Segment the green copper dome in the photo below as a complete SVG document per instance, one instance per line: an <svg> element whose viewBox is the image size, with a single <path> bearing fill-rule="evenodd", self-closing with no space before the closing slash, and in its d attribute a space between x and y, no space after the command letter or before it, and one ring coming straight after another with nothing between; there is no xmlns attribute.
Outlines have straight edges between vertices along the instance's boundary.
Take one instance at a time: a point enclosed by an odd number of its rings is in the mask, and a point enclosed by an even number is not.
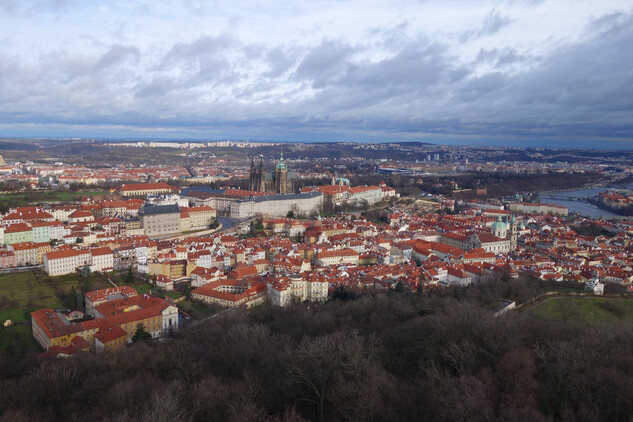
<svg viewBox="0 0 633 422"><path fill-rule="evenodd" d="M283 156L283 152L281 152L280 158L277 164L276 169L281 170L285 169L287 168L285 163L284 160Z"/></svg>
<svg viewBox="0 0 633 422"><path fill-rule="evenodd" d="M503 222L501 216L499 216L496 222L492 224L492 228L495 228L504 229L508 226L505 225L507 224Z"/></svg>

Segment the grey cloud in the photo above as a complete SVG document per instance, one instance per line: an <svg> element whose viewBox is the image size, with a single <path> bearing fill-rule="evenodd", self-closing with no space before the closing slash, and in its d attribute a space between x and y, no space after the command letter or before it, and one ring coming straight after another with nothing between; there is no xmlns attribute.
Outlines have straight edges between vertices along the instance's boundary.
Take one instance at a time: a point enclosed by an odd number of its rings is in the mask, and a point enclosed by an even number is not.
<svg viewBox="0 0 633 422"><path fill-rule="evenodd" d="M135 98L157 97L161 97L167 94L172 89L175 87L175 83L173 79L165 76L161 76L147 81L139 81L133 89Z"/></svg>
<svg viewBox="0 0 633 422"><path fill-rule="evenodd" d="M97 69L102 69L122 62L129 58L133 61L138 61L140 54L140 50L135 46L116 44L111 46L107 52L96 62L95 67Z"/></svg>
<svg viewBox="0 0 633 422"><path fill-rule="evenodd" d="M0 10L7 13L12 13L16 11L18 7L18 1L16 0L0 0Z"/></svg>
<svg viewBox="0 0 633 422"><path fill-rule="evenodd" d="M296 72L296 77L300 79L308 78L312 80L312 85L316 88L323 87L335 77L340 75L345 68L355 49L351 46L339 41L331 40L323 40L321 44L311 50L303 59L299 65Z"/></svg>
<svg viewBox="0 0 633 422"><path fill-rule="evenodd" d="M181 42L174 45L164 57L164 61L181 60L190 60L196 58L212 55L222 51L236 44L235 40L225 35L219 36L217 37L205 35L200 37L192 42L186 43Z"/></svg>
<svg viewBox="0 0 633 422"><path fill-rule="evenodd" d="M398 120L405 115L409 118L413 110L426 109L426 105L433 107L433 103L446 101L435 97L441 93L446 93L451 85L458 83L469 74L468 70L458 65L449 54L446 46L429 42L422 39L410 43L404 49L393 56L377 62L359 61L348 63L339 75L333 76L330 84L312 98L307 100L306 107L316 113L350 116L360 112L367 116L389 115Z"/></svg>
<svg viewBox="0 0 633 422"><path fill-rule="evenodd" d="M31 16L42 14L66 12L74 1L72 0L41 0L32 2L13 0L0 0L0 10L6 13L14 16L27 18Z"/></svg>
<svg viewBox="0 0 633 422"><path fill-rule="evenodd" d="M461 99L466 101L479 100L484 96L503 87L507 82L507 76L501 72L491 72L486 74L472 78L460 89L459 95Z"/></svg>
<svg viewBox="0 0 633 422"><path fill-rule="evenodd" d="M205 35L190 42L181 42L174 45L162 58L159 65L154 70L161 72L166 72L176 69L181 74L177 86L190 87L202 84L217 84L221 79L235 81L238 76L231 71L238 64L233 63L228 59L227 54L235 50L242 59L245 53L245 47L228 35L224 35L216 37Z"/></svg>
<svg viewBox="0 0 633 422"><path fill-rule="evenodd" d="M58 82L64 84L70 83L80 77L88 75L92 72L93 68L94 58L85 55L69 54L65 52L55 51L40 58L39 76L43 81Z"/></svg>
<svg viewBox="0 0 633 422"><path fill-rule="evenodd" d="M443 56L445 52L444 47L434 44L423 46L411 45L394 56L376 63L362 64L355 68L350 68L342 83L355 83L365 85L381 86L385 85L394 86L400 86L405 85L411 88L424 89L437 83L444 74L447 64Z"/></svg>
<svg viewBox="0 0 633 422"><path fill-rule="evenodd" d="M495 34L503 28L514 21L507 16L503 16L498 10L494 9L486 16L480 28L463 32L459 37L460 41L464 42L486 36Z"/></svg>
<svg viewBox="0 0 633 422"><path fill-rule="evenodd" d="M633 61L633 15L628 15L628 19L621 19L607 31L601 33L596 37L584 43L558 49L540 68L526 75L519 86L513 87L524 94L524 99L529 102L540 101L551 101L561 107L585 108L589 110L606 109L612 110L619 105L621 111L633 111L633 69L630 65Z"/></svg>
<svg viewBox="0 0 633 422"><path fill-rule="evenodd" d="M483 48L481 49L480 49L475 60L475 62L490 62L494 61L498 58L500 50L496 48L491 49L487 49Z"/></svg>
<svg viewBox="0 0 633 422"><path fill-rule="evenodd" d="M633 122L630 117L633 109L633 69L629 66L633 61L633 16L629 15L611 21L617 23L595 34L585 42L560 47L547 57L539 58L535 66L509 76L487 74L485 79L479 78L471 81L461 89L462 106L468 105L469 113L477 117L480 127L473 127L471 122L465 125L464 129L487 133L507 134L513 136L527 136L534 134L556 137L630 138L633 131Z"/></svg>
<svg viewBox="0 0 633 422"><path fill-rule="evenodd" d="M508 3L506 4L512 5L516 5L516 4L520 5L524 5L532 7L535 7L543 3L544 3L545 0L510 0L506 2Z"/></svg>
<svg viewBox="0 0 633 422"><path fill-rule="evenodd" d="M622 12L615 12L613 13L607 14L594 19L590 21L587 25L587 30L590 32L595 32L603 34L614 31L618 32L627 29L623 24L630 19L631 14L629 14Z"/></svg>
<svg viewBox="0 0 633 422"><path fill-rule="evenodd" d="M514 49L509 49L508 51L504 51L500 56L497 61L495 65L496 68L501 68L518 63L525 61L528 58L524 55L520 54Z"/></svg>
<svg viewBox="0 0 633 422"><path fill-rule="evenodd" d="M368 31L368 35L374 39L376 39L378 44L390 49L398 49L409 44L411 41L405 30L410 26L410 20L405 20L391 27L380 27L372 28Z"/></svg>
<svg viewBox="0 0 633 422"><path fill-rule="evenodd" d="M479 32L479 36L495 34L502 28L510 24L513 20L506 16L502 16L498 10L492 10L485 20L482 27Z"/></svg>
<svg viewBox="0 0 633 422"><path fill-rule="evenodd" d="M475 65L479 63L491 63L495 68L500 69L515 64L524 62L530 58L524 54L520 54L515 48L506 47L502 49L495 48L489 49L481 48L475 60Z"/></svg>
<svg viewBox="0 0 633 422"><path fill-rule="evenodd" d="M265 77L272 78L278 77L287 71L296 63L298 56L298 52L295 50L288 50L281 47L276 47L266 52L266 58L269 69L269 71L263 74Z"/></svg>

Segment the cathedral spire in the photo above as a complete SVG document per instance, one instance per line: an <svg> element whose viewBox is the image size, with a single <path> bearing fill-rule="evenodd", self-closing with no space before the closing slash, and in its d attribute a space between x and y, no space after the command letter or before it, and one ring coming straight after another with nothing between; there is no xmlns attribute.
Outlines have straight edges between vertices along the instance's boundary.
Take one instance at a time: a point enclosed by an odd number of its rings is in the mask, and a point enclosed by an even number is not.
<svg viewBox="0 0 633 422"><path fill-rule="evenodd" d="M286 165L284 161L283 155L283 151L281 151L279 160L277 164L276 168L280 170L282 169L286 169Z"/></svg>

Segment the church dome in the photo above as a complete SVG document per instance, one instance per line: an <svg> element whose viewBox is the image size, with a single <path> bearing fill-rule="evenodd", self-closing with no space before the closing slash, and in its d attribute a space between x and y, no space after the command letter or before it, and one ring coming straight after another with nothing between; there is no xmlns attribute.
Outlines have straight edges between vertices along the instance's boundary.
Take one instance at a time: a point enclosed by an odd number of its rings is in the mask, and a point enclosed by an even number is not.
<svg viewBox="0 0 633 422"><path fill-rule="evenodd" d="M492 229L506 229L506 223L503 222L501 216L499 216L496 222L491 225Z"/></svg>

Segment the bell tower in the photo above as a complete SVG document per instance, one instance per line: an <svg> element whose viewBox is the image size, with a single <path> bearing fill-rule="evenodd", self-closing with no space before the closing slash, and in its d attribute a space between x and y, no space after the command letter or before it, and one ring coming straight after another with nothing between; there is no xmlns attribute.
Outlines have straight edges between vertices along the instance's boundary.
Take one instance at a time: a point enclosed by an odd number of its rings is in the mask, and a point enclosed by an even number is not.
<svg viewBox="0 0 633 422"><path fill-rule="evenodd" d="M513 215L511 220L509 229L510 247L511 250L514 250L516 246L517 242L518 231L517 228L517 221L515 216Z"/></svg>
<svg viewBox="0 0 633 422"><path fill-rule="evenodd" d="M287 167L284 161L283 152L281 152L280 158L278 162L276 167L275 180L275 189L276 193L281 194L285 194L289 193Z"/></svg>

